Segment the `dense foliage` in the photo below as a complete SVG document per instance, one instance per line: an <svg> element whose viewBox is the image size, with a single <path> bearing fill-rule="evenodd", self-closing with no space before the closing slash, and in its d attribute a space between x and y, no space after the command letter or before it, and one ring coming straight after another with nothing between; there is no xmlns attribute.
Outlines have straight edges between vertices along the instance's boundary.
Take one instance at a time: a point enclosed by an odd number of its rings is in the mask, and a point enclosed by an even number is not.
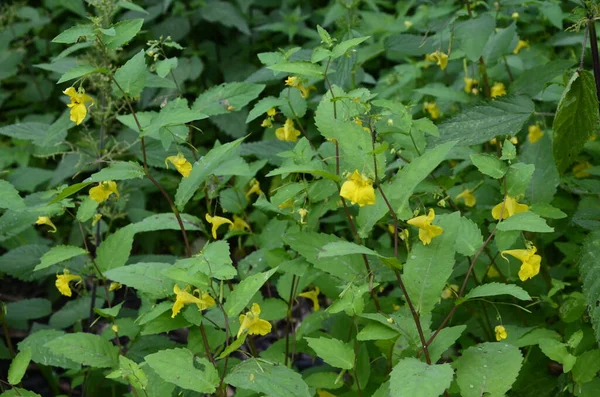
<svg viewBox="0 0 600 397"><path fill-rule="evenodd" d="M380 397L600 395L600 142L597 138L600 63L595 25L600 9L594 2L549 0L429 1L339 0L319 1L47 0L0 4L0 326L0 396L253 396L290 397L373 396Z"/></svg>

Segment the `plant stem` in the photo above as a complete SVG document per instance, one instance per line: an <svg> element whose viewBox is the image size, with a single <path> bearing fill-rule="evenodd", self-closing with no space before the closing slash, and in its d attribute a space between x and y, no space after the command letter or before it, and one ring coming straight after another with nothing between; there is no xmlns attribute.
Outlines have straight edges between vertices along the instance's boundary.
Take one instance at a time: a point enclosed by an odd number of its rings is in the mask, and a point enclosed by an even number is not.
<svg viewBox="0 0 600 397"><path fill-rule="evenodd" d="M590 41L592 56L593 68L596 86L597 96L600 102L600 61L598 49L597 38L595 26L595 22L592 17L588 20L589 36Z"/></svg>
<svg viewBox="0 0 600 397"><path fill-rule="evenodd" d="M288 303L285 334L286 332L285 345L285 360L284 365L286 366L288 365L289 345L289 337L291 325L292 311L293 302L294 294L294 286L297 280L296 275L293 275L291 284L290 289L290 293Z"/></svg>
<svg viewBox="0 0 600 397"><path fill-rule="evenodd" d="M3 331L7 347L9 351L11 358L15 358L15 351L10 337L6 320L4 313L4 305L3 303L0 307L0 321L2 324Z"/></svg>

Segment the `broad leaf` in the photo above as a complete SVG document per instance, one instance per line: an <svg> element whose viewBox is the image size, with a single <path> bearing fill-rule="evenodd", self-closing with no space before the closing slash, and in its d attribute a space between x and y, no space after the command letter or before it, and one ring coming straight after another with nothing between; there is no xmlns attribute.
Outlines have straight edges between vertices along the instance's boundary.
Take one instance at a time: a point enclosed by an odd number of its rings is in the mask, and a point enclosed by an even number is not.
<svg viewBox="0 0 600 397"><path fill-rule="evenodd" d="M318 357L322 358L326 363L334 367L348 370L354 368L355 355L352 346L345 343L338 339L321 337L319 338L310 338L306 337L305 339L308 343L309 347L314 350Z"/></svg>
<svg viewBox="0 0 600 397"><path fill-rule="evenodd" d="M118 348L110 342L98 335L87 333L73 333L61 336L48 342L45 346L49 348L53 354L61 355L68 359L83 365L99 368L113 367L118 365L118 357L119 353Z"/></svg>
<svg viewBox="0 0 600 397"><path fill-rule="evenodd" d="M415 358L403 358L394 367L390 375L390 382L389 397L436 397L442 395L446 389L448 389L454 376L454 372L450 364L429 365Z"/></svg>
<svg viewBox="0 0 600 397"><path fill-rule="evenodd" d="M532 299L528 293L522 288L516 285L512 284L505 284L493 282L494 283L490 283L477 286L469 291L464 297L465 300L481 297L495 296L500 295L510 295L518 299L523 300L530 300Z"/></svg>
<svg viewBox="0 0 600 397"><path fill-rule="evenodd" d="M251 390L262 395L300 397L308 397L312 396L307 385L300 374L282 365L277 365L252 358L242 362L233 368L225 378L224 382L239 389Z"/></svg>

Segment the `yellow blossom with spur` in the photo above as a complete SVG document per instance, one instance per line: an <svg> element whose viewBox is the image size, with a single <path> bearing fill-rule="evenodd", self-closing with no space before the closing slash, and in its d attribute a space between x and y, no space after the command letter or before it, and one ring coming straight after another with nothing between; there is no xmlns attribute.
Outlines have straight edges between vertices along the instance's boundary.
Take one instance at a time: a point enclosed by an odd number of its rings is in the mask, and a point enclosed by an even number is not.
<svg viewBox="0 0 600 397"><path fill-rule="evenodd" d="M371 180L364 176L356 169L348 178L348 180L341 186L340 196L349 200L353 204L357 204L361 207L375 204L375 192Z"/></svg>
<svg viewBox="0 0 600 397"><path fill-rule="evenodd" d="M541 256L536 254L537 249L532 243L525 249L506 250L501 252L502 257L507 260L505 256L507 254L512 256L522 262L520 269L518 273L519 277L521 281L525 281L528 279L532 278L539 273L540 268L541 264Z"/></svg>
<svg viewBox="0 0 600 397"><path fill-rule="evenodd" d="M250 183L250 188L246 194L245 195L246 198L249 198L252 194L256 194L258 195L263 194L263 193L260 187L260 184L257 179L253 179Z"/></svg>
<svg viewBox="0 0 600 397"><path fill-rule="evenodd" d="M85 103L91 102L90 107L94 102L93 98L85 94L85 90L81 87L78 91L73 87L69 87L62 93L70 97L70 103L66 105L71 109L70 112L70 120L77 125L81 124L85 118L87 114L88 108Z"/></svg>
<svg viewBox="0 0 600 397"><path fill-rule="evenodd" d="M428 54L426 58L427 61L435 62L439 66L441 70L445 70L448 64L448 55L438 50L436 52Z"/></svg>
<svg viewBox="0 0 600 397"><path fill-rule="evenodd" d="M92 187L89 191L89 197L96 202L101 203L105 201L109 198L111 194L115 194L117 198L120 197L118 191L116 182L112 181L103 181L98 184L98 186Z"/></svg>
<svg viewBox="0 0 600 397"><path fill-rule="evenodd" d="M456 196L456 199L463 199L467 207L471 207L475 206L476 202L476 197L472 194L474 193L470 189L466 189Z"/></svg>
<svg viewBox="0 0 600 397"><path fill-rule="evenodd" d="M215 305L215 301L207 292L201 293L197 290L193 291L201 296L198 297L189 292L191 286L187 285L183 290L175 283L173 291L176 295L176 300L172 306L172 319L176 316L186 304L196 304L199 310L202 311L207 309Z"/></svg>
<svg viewBox="0 0 600 397"><path fill-rule="evenodd" d="M491 88L491 97L494 98L501 96L503 96L507 94L505 86L502 82L496 82Z"/></svg>
<svg viewBox="0 0 600 397"><path fill-rule="evenodd" d="M502 219L506 219L516 214L528 211L529 209L528 205L518 203L516 199L507 195L505 202L502 202L493 207L492 211L492 215L494 219L499 220L501 212L503 208Z"/></svg>
<svg viewBox="0 0 600 397"><path fill-rule="evenodd" d="M72 292L69 283L76 280L78 281L77 284L81 283L82 278L81 276L72 274L66 269L65 269L62 275L57 275L56 282L55 280L55 285L59 292L63 295L68 297L72 297Z"/></svg>
<svg viewBox="0 0 600 397"><path fill-rule="evenodd" d="M218 216L212 216L206 213L205 217L206 221L212 224L212 235L214 239L217 239L217 229L222 225L226 223L233 225L232 221L226 218Z"/></svg>
<svg viewBox="0 0 600 397"><path fill-rule="evenodd" d="M523 40L519 40L516 47L513 50L513 54L519 54L520 51L525 48L529 48L530 46L528 42Z"/></svg>
<svg viewBox="0 0 600 397"><path fill-rule="evenodd" d="M51 227L53 229L48 232L53 233L54 233L58 230L57 229L56 227L48 216L39 216L36 222L37 225L46 225Z"/></svg>
<svg viewBox="0 0 600 397"><path fill-rule="evenodd" d="M419 228L419 238L424 245L427 245L431 243L432 239L442 234L443 232L443 228L432 224L435 218L435 213L433 208L430 209L427 215L418 216L407 221L408 224L415 226Z"/></svg>
<svg viewBox="0 0 600 397"><path fill-rule="evenodd" d="M246 330L249 335L265 335L271 332L272 325L266 320L260 319L260 315L261 311L260 306L256 303L254 303L251 308L251 310L239 316L240 327L237 335L238 339Z"/></svg>
<svg viewBox="0 0 600 397"><path fill-rule="evenodd" d="M233 223L229 226L229 230L243 230L250 231L250 227L248 223L242 218L236 215L233 215Z"/></svg>
<svg viewBox="0 0 600 397"><path fill-rule="evenodd" d="M299 135L300 135L300 131L295 128L293 120L287 117L286 121L282 127L278 128L275 132L277 139L284 141L296 142Z"/></svg>
<svg viewBox="0 0 600 397"><path fill-rule="evenodd" d="M466 77L464 79L465 84L464 91L468 94L473 93L473 87L477 85L478 84L478 80L472 78Z"/></svg>
<svg viewBox="0 0 600 397"><path fill-rule="evenodd" d="M175 167L178 172L185 178L189 176L192 170L192 165L185 157L182 153L179 153L175 156L168 156L165 160L165 164L168 169L168 162L172 163Z"/></svg>
<svg viewBox="0 0 600 397"><path fill-rule="evenodd" d="M303 297L311 300L313 304L313 310L317 312L320 308L318 297L320 293L320 291L319 287L315 287L315 289L314 290L310 290L299 294L300 297Z"/></svg>
<svg viewBox="0 0 600 397"><path fill-rule="evenodd" d="M440 116L440 111L435 102L426 102L428 101L424 102L424 108L426 112L430 114L431 119L435 120L439 118Z"/></svg>
<svg viewBox="0 0 600 397"><path fill-rule="evenodd" d="M528 141L531 143L535 143L539 141L543 136L544 134L539 125L535 124L537 125L530 125L528 128Z"/></svg>
<svg viewBox="0 0 600 397"><path fill-rule="evenodd" d="M506 330L504 326L500 325L499 325L494 328L496 340L499 341L506 339L508 335Z"/></svg>

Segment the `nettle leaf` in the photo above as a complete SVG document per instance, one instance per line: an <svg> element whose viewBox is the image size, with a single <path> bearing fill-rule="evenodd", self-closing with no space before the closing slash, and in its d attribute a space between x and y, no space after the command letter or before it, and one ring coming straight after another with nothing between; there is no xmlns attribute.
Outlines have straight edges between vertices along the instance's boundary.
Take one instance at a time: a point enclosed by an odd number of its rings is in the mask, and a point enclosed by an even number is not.
<svg viewBox="0 0 600 397"><path fill-rule="evenodd" d="M560 173L564 173L569 166L573 163L587 141L596 131L597 121L599 117L598 102L594 77L589 71L581 70L573 74L563 93L556 112L553 124L554 135L553 144L553 151L557 167Z"/></svg>
<svg viewBox="0 0 600 397"><path fill-rule="evenodd" d="M149 366L164 380L187 390L192 390L201 393L214 393L219 383L220 378L216 369L207 359L196 357L190 350L183 348L176 348L163 350L153 354L147 355L144 359ZM198 368L198 364L204 368Z"/></svg>
<svg viewBox="0 0 600 397"><path fill-rule="evenodd" d="M183 259L176 262L174 266L181 266L188 269L189 274L200 272L208 276L221 280L228 280L232 279L237 275L237 271L230 256L230 250L229 243L225 241L215 241L207 244L199 254L191 258Z"/></svg>
<svg viewBox="0 0 600 397"><path fill-rule="evenodd" d="M233 290L228 297L224 305L224 309L228 316L232 317L236 316L247 306L251 299L256 293L277 270L277 267L266 272L254 274L241 281Z"/></svg>
<svg viewBox="0 0 600 397"><path fill-rule="evenodd" d="M460 395L464 397L480 397L485 394L494 397L500 397L506 394L516 379L522 364L523 358L519 349L515 346L500 342L484 343L472 346L463 351L462 355L456 362L456 380L460 390Z"/></svg>
<svg viewBox="0 0 600 397"><path fill-rule="evenodd" d="M469 291L464 297L465 300L481 297L495 296L500 295L510 295L518 299L523 300L530 300L532 299L528 293L522 288L514 284L505 284L495 282L477 286Z"/></svg>
<svg viewBox="0 0 600 397"><path fill-rule="evenodd" d="M457 42L458 47L464 51L470 61L477 61L483 54L487 42L495 27L495 19L492 15L485 13L476 18L470 18L467 20L456 23L454 30L454 37Z"/></svg>
<svg viewBox="0 0 600 397"><path fill-rule="evenodd" d="M327 338L323 337L317 338L313 338L305 337L305 339L312 350L314 350L318 357L322 358L326 363L334 367L348 370L354 368L355 355L352 346L334 338Z"/></svg>
<svg viewBox="0 0 600 397"><path fill-rule="evenodd" d="M42 365L58 367L68 369L79 369L81 365L59 354L54 354L45 344L66 334L65 332L57 330L40 330L31 334L17 345L20 350L27 348L31 350L32 354L32 361Z"/></svg>
<svg viewBox="0 0 600 397"><path fill-rule="evenodd" d="M241 82L235 82L233 83L225 83L211 88L205 91L197 98L192 107L192 110L211 116L227 113L240 110L251 101L257 98L264 89L266 85Z"/></svg>
<svg viewBox="0 0 600 397"><path fill-rule="evenodd" d="M77 25L69 28L61 33L52 40L53 43L60 43L69 44L77 42L80 37L94 37L94 28L92 24L86 25Z"/></svg>
<svg viewBox="0 0 600 397"><path fill-rule="evenodd" d="M452 141L457 141L459 145L469 146L486 142L497 136L509 135L513 136L518 133L534 111L534 104L529 98L508 96L495 99L487 104L478 104L468 109L439 125L440 138L431 139L437 144ZM471 132L465 135L465 131Z"/></svg>
<svg viewBox="0 0 600 397"><path fill-rule="evenodd" d="M134 19L132 20L127 20L119 22L113 26L115 33L113 36L104 36L102 40L108 49L116 49L122 46L127 43L137 35L143 25L144 19Z"/></svg>
<svg viewBox="0 0 600 397"><path fill-rule="evenodd" d="M117 88L116 90L120 96L124 93L132 97L138 97L146 85L146 73L145 54L144 50L140 50L137 54L130 59L120 68L116 71L114 77L121 89Z"/></svg>
<svg viewBox="0 0 600 397"><path fill-rule="evenodd" d="M36 271L47 268L55 264L63 262L77 256L84 255L88 253L85 249L79 247L73 246L69 246L59 245L53 247L47 252L42 256L41 261L33 270Z"/></svg>
<svg viewBox="0 0 600 397"><path fill-rule="evenodd" d="M436 397L441 395L450 385L454 376L454 371L449 363L437 365L429 365L415 358L408 358L401 359L394 367L390 375L390 380L389 397Z"/></svg>
<svg viewBox="0 0 600 397"><path fill-rule="evenodd" d="M407 261L404 267L403 277L406 288L416 310L422 314L430 312L438 301L447 281L453 271L456 237L460 220L460 214L456 212L449 215L442 215L437 217L439 226L443 227L443 234L434 238L430 244L426 246L420 243L416 243L408 255Z"/></svg>
<svg viewBox="0 0 600 397"><path fill-rule="evenodd" d="M114 180L127 180L137 178L143 178L145 175L144 170L141 165L136 162L130 162L119 162L111 164L108 167L104 168L100 171L93 174L84 181L87 183L91 183Z"/></svg>
<svg viewBox="0 0 600 397"><path fill-rule="evenodd" d="M480 172L493 178L498 179L503 177L507 171L508 167L504 161L500 160L497 156L489 154L471 154L470 157L473 164L477 167Z"/></svg>
<svg viewBox="0 0 600 397"><path fill-rule="evenodd" d="M595 332L596 340L600 345L600 307L597 303L600 299L600 261L597 259L600 258L600 232L596 231L588 236L584 241L578 266L581 277L583 281L583 291L586 303L588 305L591 322Z"/></svg>
<svg viewBox="0 0 600 397"><path fill-rule="evenodd" d="M45 346L49 348L53 354L62 356L68 359L83 365L99 368L116 367L118 363L119 349L110 342L98 335L87 333L74 333L70 334L66 334L50 341Z"/></svg>
<svg viewBox="0 0 600 397"><path fill-rule="evenodd" d="M244 361L231 369L231 372L225 377L224 382L239 389L251 390L260 394L276 396L303 397L308 397L312 396L307 384L299 373L284 366L261 361L253 358Z"/></svg>
<svg viewBox="0 0 600 397"><path fill-rule="evenodd" d="M4 180L0 180L0 196L2 199L0 202L0 208L9 209L19 210L25 208L25 203L23 199L19 194L19 193L10 182Z"/></svg>
<svg viewBox="0 0 600 397"><path fill-rule="evenodd" d="M554 231L554 228L548 226L545 220L538 215L530 211L518 213L499 223L497 229L501 231L525 231L543 233L550 233Z"/></svg>

